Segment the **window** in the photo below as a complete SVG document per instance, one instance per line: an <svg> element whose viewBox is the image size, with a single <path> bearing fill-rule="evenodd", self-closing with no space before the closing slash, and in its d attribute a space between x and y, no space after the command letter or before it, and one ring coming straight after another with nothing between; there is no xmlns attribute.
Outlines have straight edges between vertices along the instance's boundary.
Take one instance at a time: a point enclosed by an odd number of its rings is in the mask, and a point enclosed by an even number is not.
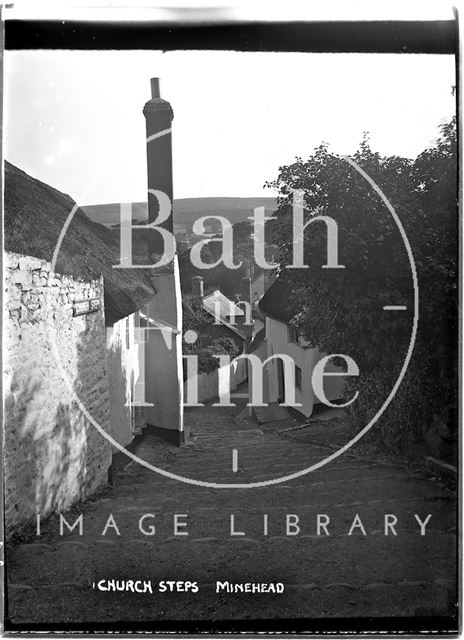
<svg viewBox="0 0 464 640"><path fill-rule="evenodd" d="M294 325L288 325L288 342L293 343L299 343L299 333L297 329Z"/></svg>
<svg viewBox="0 0 464 640"><path fill-rule="evenodd" d="M302 372L301 368L295 365L295 385L296 389L302 390Z"/></svg>

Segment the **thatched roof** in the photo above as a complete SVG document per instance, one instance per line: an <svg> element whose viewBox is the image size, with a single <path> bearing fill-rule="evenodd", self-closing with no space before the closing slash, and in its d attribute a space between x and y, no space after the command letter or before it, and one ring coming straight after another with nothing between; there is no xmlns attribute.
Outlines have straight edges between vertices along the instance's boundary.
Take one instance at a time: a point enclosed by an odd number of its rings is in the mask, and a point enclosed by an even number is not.
<svg viewBox="0 0 464 640"><path fill-rule="evenodd" d="M264 294L258 305L260 311L267 316L284 323L287 325L299 310L294 296L292 296L292 284L286 272L284 270Z"/></svg>
<svg viewBox="0 0 464 640"><path fill-rule="evenodd" d="M90 220L78 207L62 243L55 270L60 273L83 279L104 275L104 295L106 323L109 325L137 310L155 294L150 279L159 272L152 269L114 269L113 265L120 262L118 237L105 227ZM75 203L69 196L30 176L10 163L5 162L5 219L4 226L5 250L41 258L50 262L61 230Z"/></svg>

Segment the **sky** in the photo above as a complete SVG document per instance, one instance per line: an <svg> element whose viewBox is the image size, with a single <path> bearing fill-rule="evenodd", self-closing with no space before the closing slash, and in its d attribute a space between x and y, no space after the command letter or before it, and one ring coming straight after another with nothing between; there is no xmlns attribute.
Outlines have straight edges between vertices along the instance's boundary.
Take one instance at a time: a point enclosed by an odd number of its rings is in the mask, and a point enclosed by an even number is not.
<svg viewBox="0 0 464 640"><path fill-rule="evenodd" d="M262 185L277 176L280 165L291 163L296 156L307 157L324 140L335 153L349 154L355 152L364 131L370 132L372 149L386 155L395 154L412 158L435 141L439 124L453 115L456 103L451 90L455 82L454 56L422 54L332 54L207 51L5 51L5 157L27 173L70 195L81 205L146 200L146 165L144 103L150 99L150 77L161 77L161 96L171 102L174 111L173 136L174 198L220 196L264 197L276 195Z"/></svg>

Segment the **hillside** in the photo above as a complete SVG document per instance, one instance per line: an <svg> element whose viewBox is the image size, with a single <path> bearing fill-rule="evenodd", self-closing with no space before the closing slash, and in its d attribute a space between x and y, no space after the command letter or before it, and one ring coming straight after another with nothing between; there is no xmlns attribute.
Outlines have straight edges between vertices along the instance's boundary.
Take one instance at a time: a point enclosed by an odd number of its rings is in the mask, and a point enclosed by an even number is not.
<svg viewBox="0 0 464 640"><path fill-rule="evenodd" d="M186 227L189 231L194 221L200 217L207 215L220 215L225 217L233 224L243 221L253 214L253 208L260 206L265 206L266 214L270 215L276 208L276 198L263 198L255 197L249 198L227 197L209 197L207 198L187 198L174 200L174 220L176 226ZM111 226L119 224L120 213L119 203L83 206L82 210L92 220L106 226ZM133 219L141 221L147 219L147 202L142 202L132 203Z"/></svg>
<svg viewBox="0 0 464 640"><path fill-rule="evenodd" d="M114 269L113 266L119 262L119 247L118 238L107 228L90 219L78 208L63 240L56 266L56 272L83 278L103 274L105 286L105 313L107 323L113 323L120 318L132 313L153 295L150 278L154 271L138 269ZM51 261L59 235L68 216L75 204L69 196L30 176L10 163L5 162L5 203L4 242L5 250L33 256Z"/></svg>

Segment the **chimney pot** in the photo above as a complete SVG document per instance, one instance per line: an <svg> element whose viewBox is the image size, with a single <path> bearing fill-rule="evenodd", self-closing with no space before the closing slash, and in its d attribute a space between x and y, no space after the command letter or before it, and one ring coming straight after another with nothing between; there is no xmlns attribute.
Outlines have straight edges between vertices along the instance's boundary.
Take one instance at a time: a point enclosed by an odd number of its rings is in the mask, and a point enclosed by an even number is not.
<svg viewBox="0 0 464 640"><path fill-rule="evenodd" d="M204 296L204 285L203 278L200 276L194 276L192 279L192 292L195 297L202 299Z"/></svg>
<svg viewBox="0 0 464 640"><path fill-rule="evenodd" d="M161 97L160 92L160 85L159 78L153 78L150 80L151 86L151 95L152 99L158 99Z"/></svg>

